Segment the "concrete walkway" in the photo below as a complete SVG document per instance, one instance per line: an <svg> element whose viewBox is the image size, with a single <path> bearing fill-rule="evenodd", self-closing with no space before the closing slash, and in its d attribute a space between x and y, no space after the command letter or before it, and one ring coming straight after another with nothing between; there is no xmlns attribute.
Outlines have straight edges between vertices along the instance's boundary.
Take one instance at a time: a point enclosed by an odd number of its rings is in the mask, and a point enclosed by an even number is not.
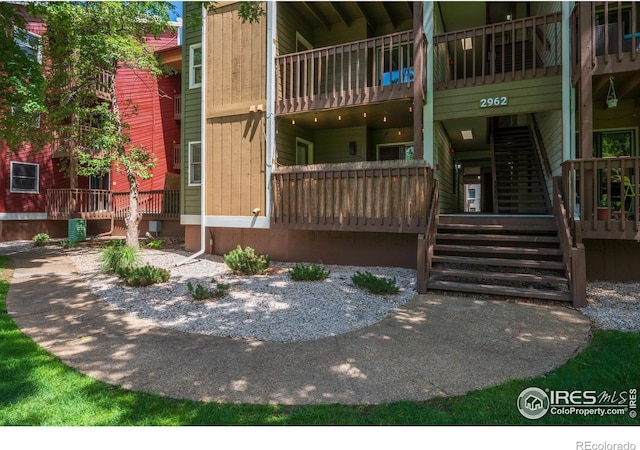
<svg viewBox="0 0 640 450"><path fill-rule="evenodd" d="M132 390L203 401L296 404L337 403L348 404L377 404L400 400L424 400L437 396L454 396L514 379L521 379L543 374L563 364L586 346L590 336L590 321L579 312L568 307L498 301L484 301L431 294L419 296L382 322L370 327L335 337L296 343L277 343L215 337L186 333L157 327L131 317L95 297L77 273L71 261L58 249L10 254L16 265L8 296L8 311L21 330L68 365L92 377Z"/></svg>

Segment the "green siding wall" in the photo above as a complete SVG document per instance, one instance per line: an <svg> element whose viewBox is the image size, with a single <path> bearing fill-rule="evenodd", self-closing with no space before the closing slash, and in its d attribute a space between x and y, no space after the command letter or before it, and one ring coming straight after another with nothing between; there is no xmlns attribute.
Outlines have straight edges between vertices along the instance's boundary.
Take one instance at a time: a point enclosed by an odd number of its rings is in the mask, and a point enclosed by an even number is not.
<svg viewBox="0 0 640 450"><path fill-rule="evenodd" d="M443 90L434 92L434 116L441 120L470 117L497 116L502 116L559 109L562 107L562 83L561 76L548 77L499 83L495 84ZM480 108L480 99L493 97L508 96L508 106Z"/></svg>
<svg viewBox="0 0 640 450"><path fill-rule="evenodd" d="M459 206L460 200L458 195L460 192L459 187L458 178L454 173L454 160L453 155L449 151L451 143L441 122L434 122L434 161L435 175L440 184L440 213L446 214L460 212Z"/></svg>
<svg viewBox="0 0 640 450"><path fill-rule="evenodd" d="M561 167L563 151L562 138L562 112L558 110L534 114L541 134L547 156L552 172L552 176L560 176L562 173ZM552 180L547 180L548 193L552 193Z"/></svg>
<svg viewBox="0 0 640 450"><path fill-rule="evenodd" d="M183 42L182 53L183 57L182 70L182 100L181 143L181 184L182 188L181 203L181 214L192 215L200 215L200 186L188 186L189 169L188 148L188 142L201 141L201 88L189 89L189 46L201 42L201 26L189 26L183 28ZM200 2L183 2L183 17L200 14Z"/></svg>

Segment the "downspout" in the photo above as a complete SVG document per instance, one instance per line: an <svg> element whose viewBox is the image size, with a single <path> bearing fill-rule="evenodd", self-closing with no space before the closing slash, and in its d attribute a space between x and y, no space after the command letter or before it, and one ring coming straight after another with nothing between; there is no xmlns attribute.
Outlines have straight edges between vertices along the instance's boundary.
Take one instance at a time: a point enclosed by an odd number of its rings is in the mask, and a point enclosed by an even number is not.
<svg viewBox="0 0 640 450"><path fill-rule="evenodd" d="M276 72L275 67L276 45L277 34L276 33L277 22L276 14L277 2L270 0L267 4L267 41L266 56L267 60L266 87L266 174L266 199L265 212L266 218L270 220L272 212L272 191L271 178L273 167L276 162L275 117L276 91Z"/></svg>
<svg viewBox="0 0 640 450"><path fill-rule="evenodd" d="M204 254L206 247L205 205L206 165L206 147L205 143L206 131L206 63L206 29L207 9L203 6L201 9L202 19L201 40L202 64L201 73L202 71L201 92L201 185L200 200L201 206L200 225L201 243L199 251L176 263L177 267L196 258Z"/></svg>

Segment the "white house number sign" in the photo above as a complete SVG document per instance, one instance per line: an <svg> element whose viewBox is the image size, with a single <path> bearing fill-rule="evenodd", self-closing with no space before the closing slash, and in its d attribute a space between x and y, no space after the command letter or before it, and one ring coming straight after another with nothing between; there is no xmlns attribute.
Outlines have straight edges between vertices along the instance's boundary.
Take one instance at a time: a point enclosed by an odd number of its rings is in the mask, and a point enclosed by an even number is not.
<svg viewBox="0 0 640 450"><path fill-rule="evenodd" d="M498 97L480 98L480 107L483 108L500 106L504 106L508 105L508 97L506 96L502 96Z"/></svg>

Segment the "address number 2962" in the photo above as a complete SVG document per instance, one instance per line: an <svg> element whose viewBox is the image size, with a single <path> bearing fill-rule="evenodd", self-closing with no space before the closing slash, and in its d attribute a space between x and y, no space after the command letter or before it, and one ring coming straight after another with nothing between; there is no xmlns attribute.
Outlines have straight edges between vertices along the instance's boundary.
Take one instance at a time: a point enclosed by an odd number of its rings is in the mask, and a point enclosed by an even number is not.
<svg viewBox="0 0 640 450"><path fill-rule="evenodd" d="M508 105L508 97L504 96L500 96L502 97L482 98L480 100L480 107L482 108L500 106L504 106Z"/></svg>

